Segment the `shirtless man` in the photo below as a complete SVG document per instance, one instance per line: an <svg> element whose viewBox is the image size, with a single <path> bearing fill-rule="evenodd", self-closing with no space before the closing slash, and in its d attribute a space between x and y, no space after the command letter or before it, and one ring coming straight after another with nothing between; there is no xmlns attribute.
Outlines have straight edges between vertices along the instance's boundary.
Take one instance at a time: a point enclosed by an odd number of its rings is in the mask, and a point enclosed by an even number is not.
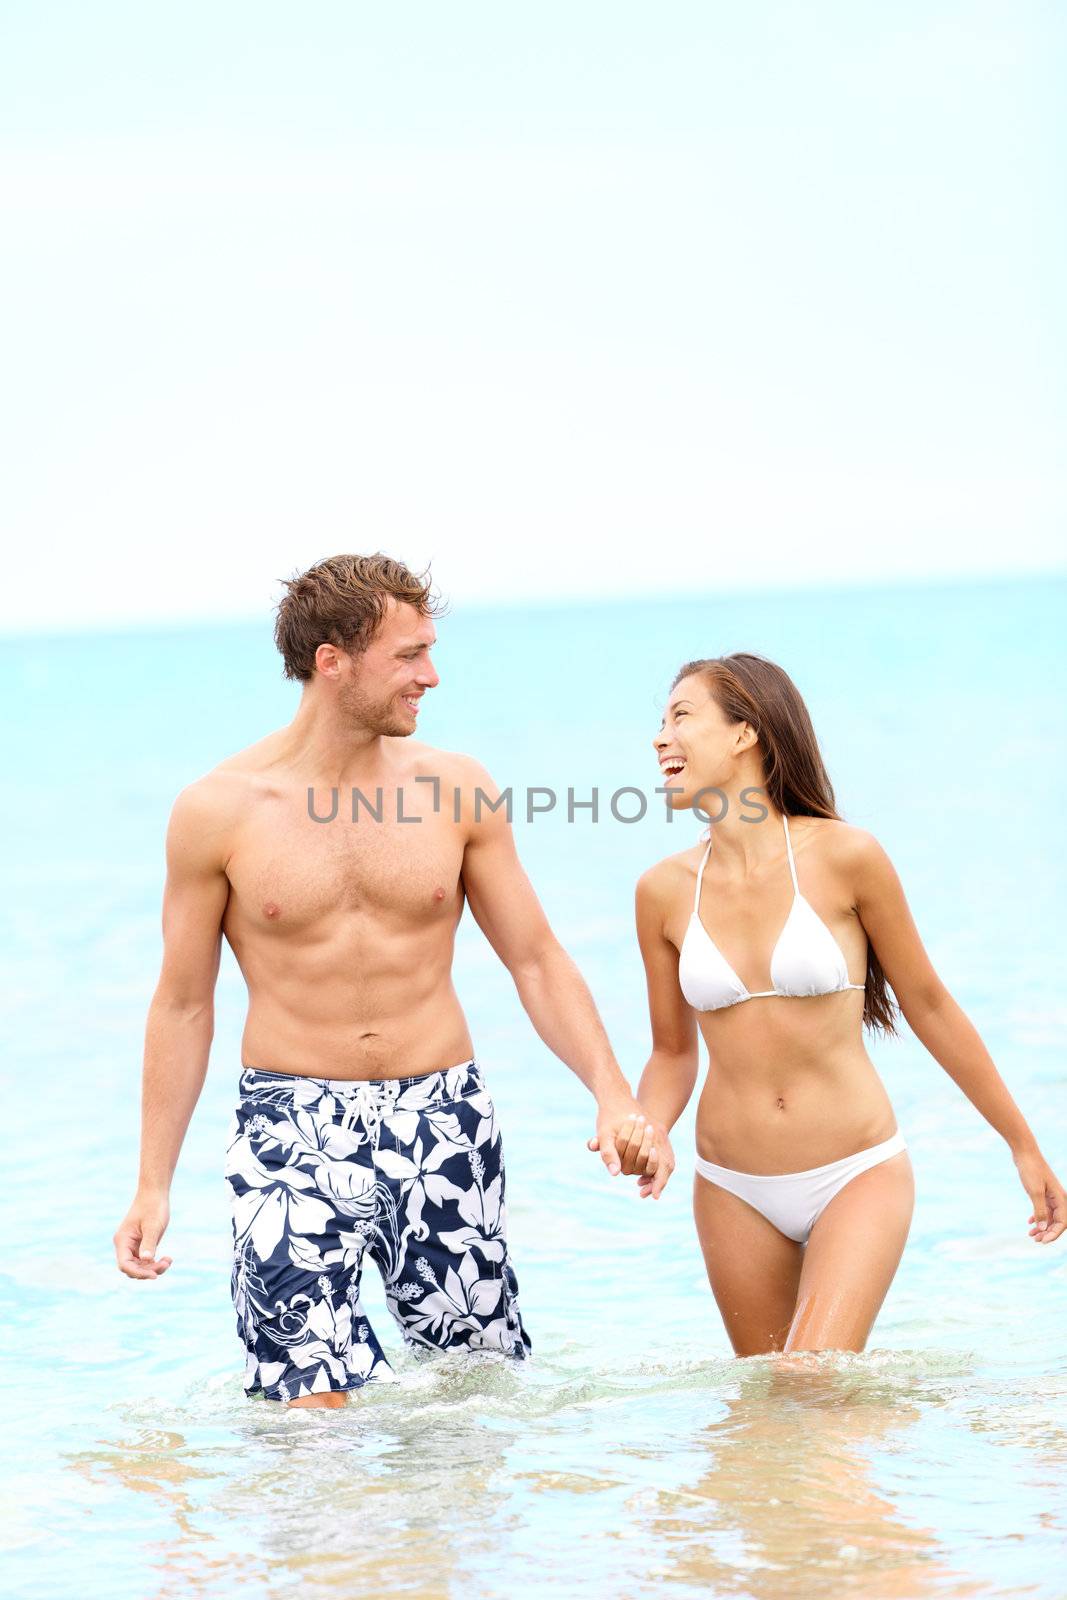
<svg viewBox="0 0 1067 1600"><path fill-rule="evenodd" d="M505 809L487 772L468 756L439 751L413 739L423 695L440 681L431 662L434 606L428 585L386 556L340 555L288 582L274 631L287 676L303 683L302 699L292 723L229 759L178 794L167 829L163 964L146 1027L140 1172L136 1197L114 1237L118 1267L129 1277L152 1281L173 1263L156 1251L169 1219L169 1189L183 1139L205 1078L213 1030L213 993L225 934L249 988L239 1093L225 1165L235 1238L231 1285L246 1360L245 1391L296 1406L343 1406L348 1391L392 1372L359 1303L360 1270L367 1253L382 1273L390 1310L411 1347L500 1352L521 1360L528 1352L504 1227L504 1172L495 1117L451 976L454 936L465 902L510 973L538 1034L596 1097L598 1145L609 1172L645 1173L658 1196L674 1165L666 1132L643 1116L616 1062L588 988L551 930L518 859Z"/></svg>

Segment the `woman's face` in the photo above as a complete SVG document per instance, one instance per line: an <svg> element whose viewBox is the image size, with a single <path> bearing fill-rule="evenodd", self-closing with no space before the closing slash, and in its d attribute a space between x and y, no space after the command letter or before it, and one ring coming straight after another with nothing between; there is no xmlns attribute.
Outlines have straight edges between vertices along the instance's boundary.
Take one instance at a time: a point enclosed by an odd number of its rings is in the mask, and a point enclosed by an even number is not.
<svg viewBox="0 0 1067 1600"><path fill-rule="evenodd" d="M664 784L679 792L668 795L669 806L675 810L687 809L702 789L727 788L737 776L737 756L751 746L748 723L728 721L703 678L693 675L681 680L671 692L662 726L653 741ZM718 809L715 795L708 795L701 807L713 817Z"/></svg>

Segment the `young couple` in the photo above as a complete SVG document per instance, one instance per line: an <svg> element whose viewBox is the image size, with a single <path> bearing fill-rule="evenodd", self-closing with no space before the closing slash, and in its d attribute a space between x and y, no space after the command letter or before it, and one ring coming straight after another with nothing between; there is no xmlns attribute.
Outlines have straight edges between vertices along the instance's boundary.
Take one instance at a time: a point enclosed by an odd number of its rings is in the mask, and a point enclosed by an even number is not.
<svg viewBox="0 0 1067 1600"><path fill-rule="evenodd" d="M698 1109L694 1214L712 1288L736 1354L863 1347L902 1253L913 1207L912 1168L887 1095L863 1047L862 1027L893 1029L891 987L912 1030L1009 1146L1032 1207L1030 1237L1047 1244L1065 1231L1065 1195L977 1034L931 968L891 863L873 837L840 821L806 707L783 670L751 654L689 663L676 677L655 746L672 807L716 816L701 841L653 866L637 884L637 930L648 979L653 1048L635 1098L618 1066L587 986L553 934L519 861L499 791L476 761L414 741L422 696L435 686L433 600L427 583L387 557L338 555L287 583L275 629L286 675L304 685L295 719L181 791L167 827L163 965L146 1026L140 1178L134 1202L114 1237L118 1267L131 1278L155 1280L172 1264L156 1251L169 1219L168 1188L208 1064L222 935L229 941L250 991L238 1098L225 1165L234 1231L232 1292L246 1359L245 1392L300 1406L342 1406L349 1391L392 1372L360 1304L360 1274L368 1254L383 1276L389 1308L412 1347L528 1354L506 1243L501 1134L451 975L455 932L465 903L512 976L534 1028L596 1098L596 1148L611 1173L637 1174L641 1195L659 1197L675 1165L668 1134L696 1085L700 1031L711 1061ZM350 791L369 797L382 821L350 820Z"/></svg>

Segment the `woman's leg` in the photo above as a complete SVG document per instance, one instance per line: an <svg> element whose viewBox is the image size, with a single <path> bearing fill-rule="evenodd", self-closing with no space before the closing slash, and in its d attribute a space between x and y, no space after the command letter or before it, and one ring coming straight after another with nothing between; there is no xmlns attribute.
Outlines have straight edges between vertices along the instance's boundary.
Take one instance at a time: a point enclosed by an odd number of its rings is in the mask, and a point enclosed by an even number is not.
<svg viewBox="0 0 1067 1600"><path fill-rule="evenodd" d="M760 1213L738 1197L697 1175L694 1180L694 1214L709 1281L736 1355L742 1356L761 1354L783 1349L794 1314L802 1265L802 1246L784 1235Z"/></svg>
<svg viewBox="0 0 1067 1600"><path fill-rule="evenodd" d="M788 1351L838 1349L862 1351L898 1266L910 1226L914 1203L914 1181L909 1155L903 1151L852 1178L825 1207L812 1228L806 1247L799 1281L796 1309L784 1348Z"/></svg>

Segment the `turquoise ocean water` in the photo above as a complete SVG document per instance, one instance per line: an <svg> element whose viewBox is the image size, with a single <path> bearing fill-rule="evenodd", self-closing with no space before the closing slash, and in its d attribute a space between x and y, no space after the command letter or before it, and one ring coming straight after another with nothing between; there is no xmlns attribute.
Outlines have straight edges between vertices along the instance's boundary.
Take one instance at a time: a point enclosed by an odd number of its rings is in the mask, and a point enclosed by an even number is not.
<svg viewBox="0 0 1067 1600"><path fill-rule="evenodd" d="M167 1247L176 1264L159 1284L128 1282L115 1271L110 1237L134 1192L143 1017L159 970L163 827L176 791L220 759L290 719L299 691L282 681L267 619L251 625L2 640L5 1053L4 1316L3 1590L12 1596L123 1600L185 1596L653 1596L1064 1596L1067 1592L1067 1241L1043 1250L1027 1239L1028 1206L1006 1149L912 1036L871 1046L911 1150L919 1191L910 1245L865 1354L830 1358L803 1384L783 1380L772 1360L734 1361L705 1281L691 1220L692 1114L676 1130L679 1171L661 1205L643 1204L584 1150L590 1107L581 1085L542 1047L469 915L461 926L456 978L504 1125L512 1248L536 1359L524 1369L405 1359L371 1272L367 1303L401 1377L340 1412L294 1412L244 1399L229 1290L229 1223L220 1163L236 1082L245 988L224 951L211 1068L176 1177ZM781 660L808 698L845 816L877 834L896 862L936 967L978 1026L1060 1175L1067 1171L1064 963L1067 910L1065 581L1040 581L497 611L454 609L439 625L441 682L420 718L421 738L478 755L502 785L555 787L561 808L516 827L521 854L559 935L589 980L625 1070L636 1081L648 1049L643 978L631 924L636 875L698 830L689 817L622 825L603 814L613 790L659 782L649 746L676 666L694 656L747 647ZM601 794L602 820L565 819L566 788Z"/></svg>

